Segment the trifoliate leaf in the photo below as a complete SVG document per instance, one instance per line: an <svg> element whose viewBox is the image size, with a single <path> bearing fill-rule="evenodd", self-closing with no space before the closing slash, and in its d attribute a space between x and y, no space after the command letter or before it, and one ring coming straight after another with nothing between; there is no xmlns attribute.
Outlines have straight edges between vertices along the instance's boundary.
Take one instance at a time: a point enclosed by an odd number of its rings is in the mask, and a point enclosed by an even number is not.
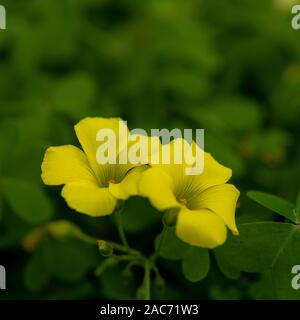
<svg viewBox="0 0 300 320"><path fill-rule="evenodd" d="M226 259L226 253L224 257L224 251L220 250L215 250L214 252L216 259L218 265L221 271L227 278L232 279L238 279L240 276L240 271L236 268L231 265Z"/></svg>
<svg viewBox="0 0 300 320"><path fill-rule="evenodd" d="M286 200L268 193L257 191L251 191L247 193L248 197L249 197L258 203L267 208L285 217L294 222L295 222L296 219L294 211L295 207L293 204Z"/></svg>
<svg viewBox="0 0 300 320"><path fill-rule="evenodd" d="M162 233L158 235L155 241L155 249L158 255L166 259L173 260L179 260L183 258L189 249L189 245L186 244L179 239L177 237L175 233L175 227L164 227Z"/></svg>
<svg viewBox="0 0 300 320"><path fill-rule="evenodd" d="M265 272L270 271L273 286L277 297L281 299L300 299L300 291L293 288L292 281L296 274L292 274L292 270L293 266L298 265L300 258L300 228L295 225L287 223L267 222L260 222L258 223L250 223L239 225L240 236L236 237L230 236L224 245L216 250L221 252L223 259L225 259L227 264L238 270L246 272Z"/></svg>
<svg viewBox="0 0 300 320"><path fill-rule="evenodd" d="M224 245L215 249L216 253L223 258L227 265L231 266L241 271L252 272L261 272L270 268L282 245L293 231L295 228L294 224L270 222L256 222L254 223L246 223L238 226L239 232L239 236L233 236L229 234L227 240Z"/></svg>
<svg viewBox="0 0 300 320"><path fill-rule="evenodd" d="M278 251L278 255L274 261L272 269L272 279L276 293L278 299L289 299L300 300L300 281L299 272L292 273L293 267L300 264L300 231L299 227L295 227L293 231L289 235L289 236Z"/></svg>
<svg viewBox="0 0 300 320"><path fill-rule="evenodd" d="M208 250L203 248L193 247L191 245L185 256L182 262L182 267L183 273L186 279L192 282L196 282L201 280L205 278L209 271L210 267L210 259Z"/></svg>

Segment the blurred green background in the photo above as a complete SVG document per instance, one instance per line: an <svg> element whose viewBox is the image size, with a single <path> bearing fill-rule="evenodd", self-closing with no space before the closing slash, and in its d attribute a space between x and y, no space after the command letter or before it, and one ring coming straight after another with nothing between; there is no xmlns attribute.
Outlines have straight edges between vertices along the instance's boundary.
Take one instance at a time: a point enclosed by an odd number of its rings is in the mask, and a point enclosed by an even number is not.
<svg viewBox="0 0 300 320"><path fill-rule="evenodd" d="M133 299L144 275L138 268L128 272L120 265L105 272L102 277L95 277L94 271L103 259L95 248L72 238L60 239L45 231L50 221L63 219L72 221L88 234L101 239L119 240L111 217L93 219L70 210L59 194L61 188L43 187L40 177L40 165L47 146L77 143L73 128L74 123L87 116L120 116L127 120L130 128L205 128L205 148L221 163L233 169L233 182L242 192L237 213L238 222L281 219L244 197L249 189L260 189L294 200L300 187L300 31L293 30L290 26L292 1L284 0L208 0L144 0L42 0L1 0L7 11L7 30L0 31L0 262L7 269L7 290L0 292L0 298L83 299L96 298ZM230 280L224 277L213 259L208 278L196 284L188 283L182 276L180 264L160 259L159 266L167 284L165 291L153 288L153 298L252 299L273 298L265 280L261 275L244 274L237 280ZM129 200L124 216L125 228L132 245L147 254L153 252L153 240L161 228L160 218L143 199L135 198ZM36 246L24 246L24 238L32 232L36 233Z"/></svg>

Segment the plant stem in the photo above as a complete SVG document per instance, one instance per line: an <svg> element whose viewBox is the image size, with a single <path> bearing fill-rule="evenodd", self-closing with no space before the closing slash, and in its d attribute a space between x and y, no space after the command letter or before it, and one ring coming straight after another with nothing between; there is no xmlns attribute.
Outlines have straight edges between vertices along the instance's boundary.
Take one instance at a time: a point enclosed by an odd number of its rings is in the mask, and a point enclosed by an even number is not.
<svg viewBox="0 0 300 320"><path fill-rule="evenodd" d="M145 260L145 268L144 281L145 299L146 300L150 300L150 288L151 290L150 281L150 277L151 269L150 262L149 260Z"/></svg>
<svg viewBox="0 0 300 320"><path fill-rule="evenodd" d="M156 258L158 258L160 251L166 235L167 229L166 225L163 225L163 230L162 230L160 239L158 244L157 249L153 254L150 259L154 262Z"/></svg>
<svg viewBox="0 0 300 320"><path fill-rule="evenodd" d="M129 247L125 234L123 227L122 221L121 210L117 210L115 213L116 223L120 238L122 243L125 248L129 249Z"/></svg>
<svg viewBox="0 0 300 320"><path fill-rule="evenodd" d="M109 244L110 245L115 249L122 252L131 254L132 255L138 256L142 258L143 258L143 257L139 251L132 249L128 247L126 247L120 244L114 243L116 242L106 241L108 245Z"/></svg>

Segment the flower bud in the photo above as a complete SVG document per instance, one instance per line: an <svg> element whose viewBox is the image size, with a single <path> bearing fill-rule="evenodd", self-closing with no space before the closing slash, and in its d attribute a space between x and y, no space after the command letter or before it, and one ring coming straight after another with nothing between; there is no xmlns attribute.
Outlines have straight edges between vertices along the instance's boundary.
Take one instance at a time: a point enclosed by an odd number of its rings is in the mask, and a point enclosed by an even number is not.
<svg viewBox="0 0 300 320"><path fill-rule="evenodd" d="M99 240L98 243L98 247L101 255L105 257L108 257L113 255L113 248L110 244L103 240Z"/></svg>

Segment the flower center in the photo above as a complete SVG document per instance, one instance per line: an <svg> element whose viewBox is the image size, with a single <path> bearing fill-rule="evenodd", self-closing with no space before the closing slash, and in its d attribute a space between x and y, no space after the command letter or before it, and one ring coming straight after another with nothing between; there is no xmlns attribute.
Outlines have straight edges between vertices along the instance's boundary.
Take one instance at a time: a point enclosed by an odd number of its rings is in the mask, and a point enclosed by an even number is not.
<svg viewBox="0 0 300 320"><path fill-rule="evenodd" d="M114 179L110 179L109 181L108 179L108 185L111 183L113 183L114 185L115 181Z"/></svg>
<svg viewBox="0 0 300 320"><path fill-rule="evenodd" d="M188 202L186 198L180 198L179 201L179 203L185 206L186 206Z"/></svg>

